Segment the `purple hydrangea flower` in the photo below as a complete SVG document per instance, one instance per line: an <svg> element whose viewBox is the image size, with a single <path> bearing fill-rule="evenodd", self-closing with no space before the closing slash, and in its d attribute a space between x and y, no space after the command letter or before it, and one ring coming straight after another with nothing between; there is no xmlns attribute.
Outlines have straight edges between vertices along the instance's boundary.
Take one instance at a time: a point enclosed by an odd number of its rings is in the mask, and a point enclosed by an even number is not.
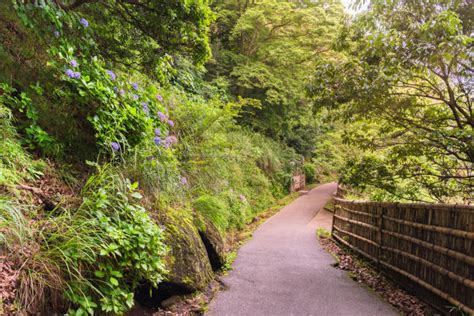
<svg viewBox="0 0 474 316"><path fill-rule="evenodd" d="M61 37L60 36L60 32L56 30L56 31L53 32L53 35L57 38Z"/></svg>
<svg viewBox="0 0 474 316"><path fill-rule="evenodd" d="M81 25L85 28L87 28L89 26L89 22L84 18L81 18L79 22L80 22Z"/></svg>
<svg viewBox="0 0 474 316"><path fill-rule="evenodd" d="M157 146L161 144L162 141L160 137L156 136L158 137L154 137L154 142Z"/></svg>
<svg viewBox="0 0 474 316"><path fill-rule="evenodd" d="M68 68L65 72L66 73L64 74L70 78L74 78L75 76L75 72L73 70L69 69Z"/></svg>
<svg viewBox="0 0 474 316"><path fill-rule="evenodd" d="M111 142L111 147L114 152L116 152L120 150L120 148L121 148L119 143L115 142Z"/></svg>
<svg viewBox="0 0 474 316"><path fill-rule="evenodd" d="M70 61L70 65L73 67L77 67L78 65L77 61L73 59L73 60Z"/></svg>
<svg viewBox="0 0 474 316"><path fill-rule="evenodd" d="M149 112L149 108L146 102L142 102L142 107L144 111L148 114Z"/></svg>
<svg viewBox="0 0 474 316"><path fill-rule="evenodd" d="M162 112L158 112L157 114L159 118L162 122L165 122L167 120L167 116Z"/></svg>
<svg viewBox="0 0 474 316"><path fill-rule="evenodd" d="M170 127L174 127L174 122L172 120L168 120L167 122Z"/></svg>
<svg viewBox="0 0 474 316"><path fill-rule="evenodd" d="M186 186L188 183L187 178L183 176L184 177L181 177L180 181L182 185Z"/></svg>
<svg viewBox="0 0 474 316"><path fill-rule="evenodd" d="M174 136L169 136L165 138L165 142L164 147L167 148L168 148L174 144L178 143L177 142L177 138Z"/></svg>
<svg viewBox="0 0 474 316"><path fill-rule="evenodd" d="M114 81L116 80L116 76L114 72L110 70L106 70L107 74L109 75L111 80Z"/></svg>
<svg viewBox="0 0 474 316"><path fill-rule="evenodd" d="M157 96L156 94L156 99L161 102L163 101L163 97L162 96L158 94Z"/></svg>
<svg viewBox="0 0 474 316"><path fill-rule="evenodd" d="M80 79L81 77L81 76L80 72L74 72L73 70L69 69L68 68L65 72L65 75L72 79Z"/></svg>
<svg viewBox="0 0 474 316"><path fill-rule="evenodd" d="M155 127L154 132L156 136L160 136L161 134L161 129L160 128L156 128Z"/></svg>
<svg viewBox="0 0 474 316"><path fill-rule="evenodd" d="M134 82L133 84L132 82L132 87L136 90L138 90L138 84Z"/></svg>
<svg viewBox="0 0 474 316"><path fill-rule="evenodd" d="M133 94L132 97L133 100L138 100L139 98L139 96L135 94Z"/></svg>
<svg viewBox="0 0 474 316"><path fill-rule="evenodd" d="M122 97L123 95L124 97L125 93L124 89L120 89L120 90L119 92Z"/></svg>

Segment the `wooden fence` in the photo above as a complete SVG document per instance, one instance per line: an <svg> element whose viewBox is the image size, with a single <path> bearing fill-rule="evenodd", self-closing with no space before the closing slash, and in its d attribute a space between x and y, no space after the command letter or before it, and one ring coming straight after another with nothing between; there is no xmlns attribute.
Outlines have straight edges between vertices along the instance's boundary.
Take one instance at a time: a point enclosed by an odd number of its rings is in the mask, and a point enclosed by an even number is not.
<svg viewBox="0 0 474 316"><path fill-rule="evenodd" d="M428 290L471 315L474 315L474 206L462 205L427 204L420 203L412 204L386 203L359 201L349 201L336 197L332 229L333 238L364 256L372 260L383 268L401 275L407 279Z"/></svg>

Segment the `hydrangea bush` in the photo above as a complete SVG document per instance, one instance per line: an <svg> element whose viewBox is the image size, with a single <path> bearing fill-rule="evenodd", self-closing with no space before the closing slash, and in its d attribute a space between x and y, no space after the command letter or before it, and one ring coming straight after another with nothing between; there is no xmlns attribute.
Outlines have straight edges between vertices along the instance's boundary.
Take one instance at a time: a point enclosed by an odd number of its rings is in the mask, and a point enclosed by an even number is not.
<svg viewBox="0 0 474 316"><path fill-rule="evenodd" d="M42 5L17 5L17 10L27 25L37 32L43 32L42 37L50 37L51 41L49 52L51 59L48 66L56 70L57 76L65 84L60 88L62 98L77 101L88 110L88 118L96 132L96 137L98 144L104 151L115 153L119 152L123 153L137 145L143 141L156 142L154 132L155 128L160 128L165 134L170 135L168 140L164 139L160 150L169 148L176 142L176 138L171 135L174 122L166 116L165 102L157 87L150 84L132 80L126 75L120 75L120 70L114 70L112 65L108 64L95 53L96 45L94 41L94 26L90 21L76 13L63 11L55 5L46 3ZM41 30L40 23L52 25L50 30ZM116 144L121 147L119 151Z"/></svg>

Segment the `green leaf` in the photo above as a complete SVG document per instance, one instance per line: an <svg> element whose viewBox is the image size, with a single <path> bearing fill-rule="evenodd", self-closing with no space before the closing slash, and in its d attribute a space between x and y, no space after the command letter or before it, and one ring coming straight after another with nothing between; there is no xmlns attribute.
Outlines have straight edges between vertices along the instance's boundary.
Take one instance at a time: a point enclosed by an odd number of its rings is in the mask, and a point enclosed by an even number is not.
<svg viewBox="0 0 474 316"><path fill-rule="evenodd" d="M131 195L132 197L139 200L143 198L143 196L138 192L133 192Z"/></svg>
<svg viewBox="0 0 474 316"><path fill-rule="evenodd" d="M109 280L112 285L117 286L119 285L119 283L117 279L113 277L109 277L111 278Z"/></svg>
<svg viewBox="0 0 474 316"><path fill-rule="evenodd" d="M105 276L105 272L101 271L95 271L94 275L95 273L95 277L96 276L100 278L103 278Z"/></svg>

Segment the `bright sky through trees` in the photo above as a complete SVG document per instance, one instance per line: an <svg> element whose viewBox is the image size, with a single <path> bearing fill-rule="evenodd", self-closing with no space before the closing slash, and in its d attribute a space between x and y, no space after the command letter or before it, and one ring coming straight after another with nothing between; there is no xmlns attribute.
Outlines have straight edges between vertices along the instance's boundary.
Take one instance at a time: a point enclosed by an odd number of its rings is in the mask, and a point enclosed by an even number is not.
<svg viewBox="0 0 474 316"><path fill-rule="evenodd" d="M361 9L355 10L353 7L354 0L341 0L342 3L346 11L350 14L355 14L365 9L366 9L368 4L364 4L363 8Z"/></svg>

